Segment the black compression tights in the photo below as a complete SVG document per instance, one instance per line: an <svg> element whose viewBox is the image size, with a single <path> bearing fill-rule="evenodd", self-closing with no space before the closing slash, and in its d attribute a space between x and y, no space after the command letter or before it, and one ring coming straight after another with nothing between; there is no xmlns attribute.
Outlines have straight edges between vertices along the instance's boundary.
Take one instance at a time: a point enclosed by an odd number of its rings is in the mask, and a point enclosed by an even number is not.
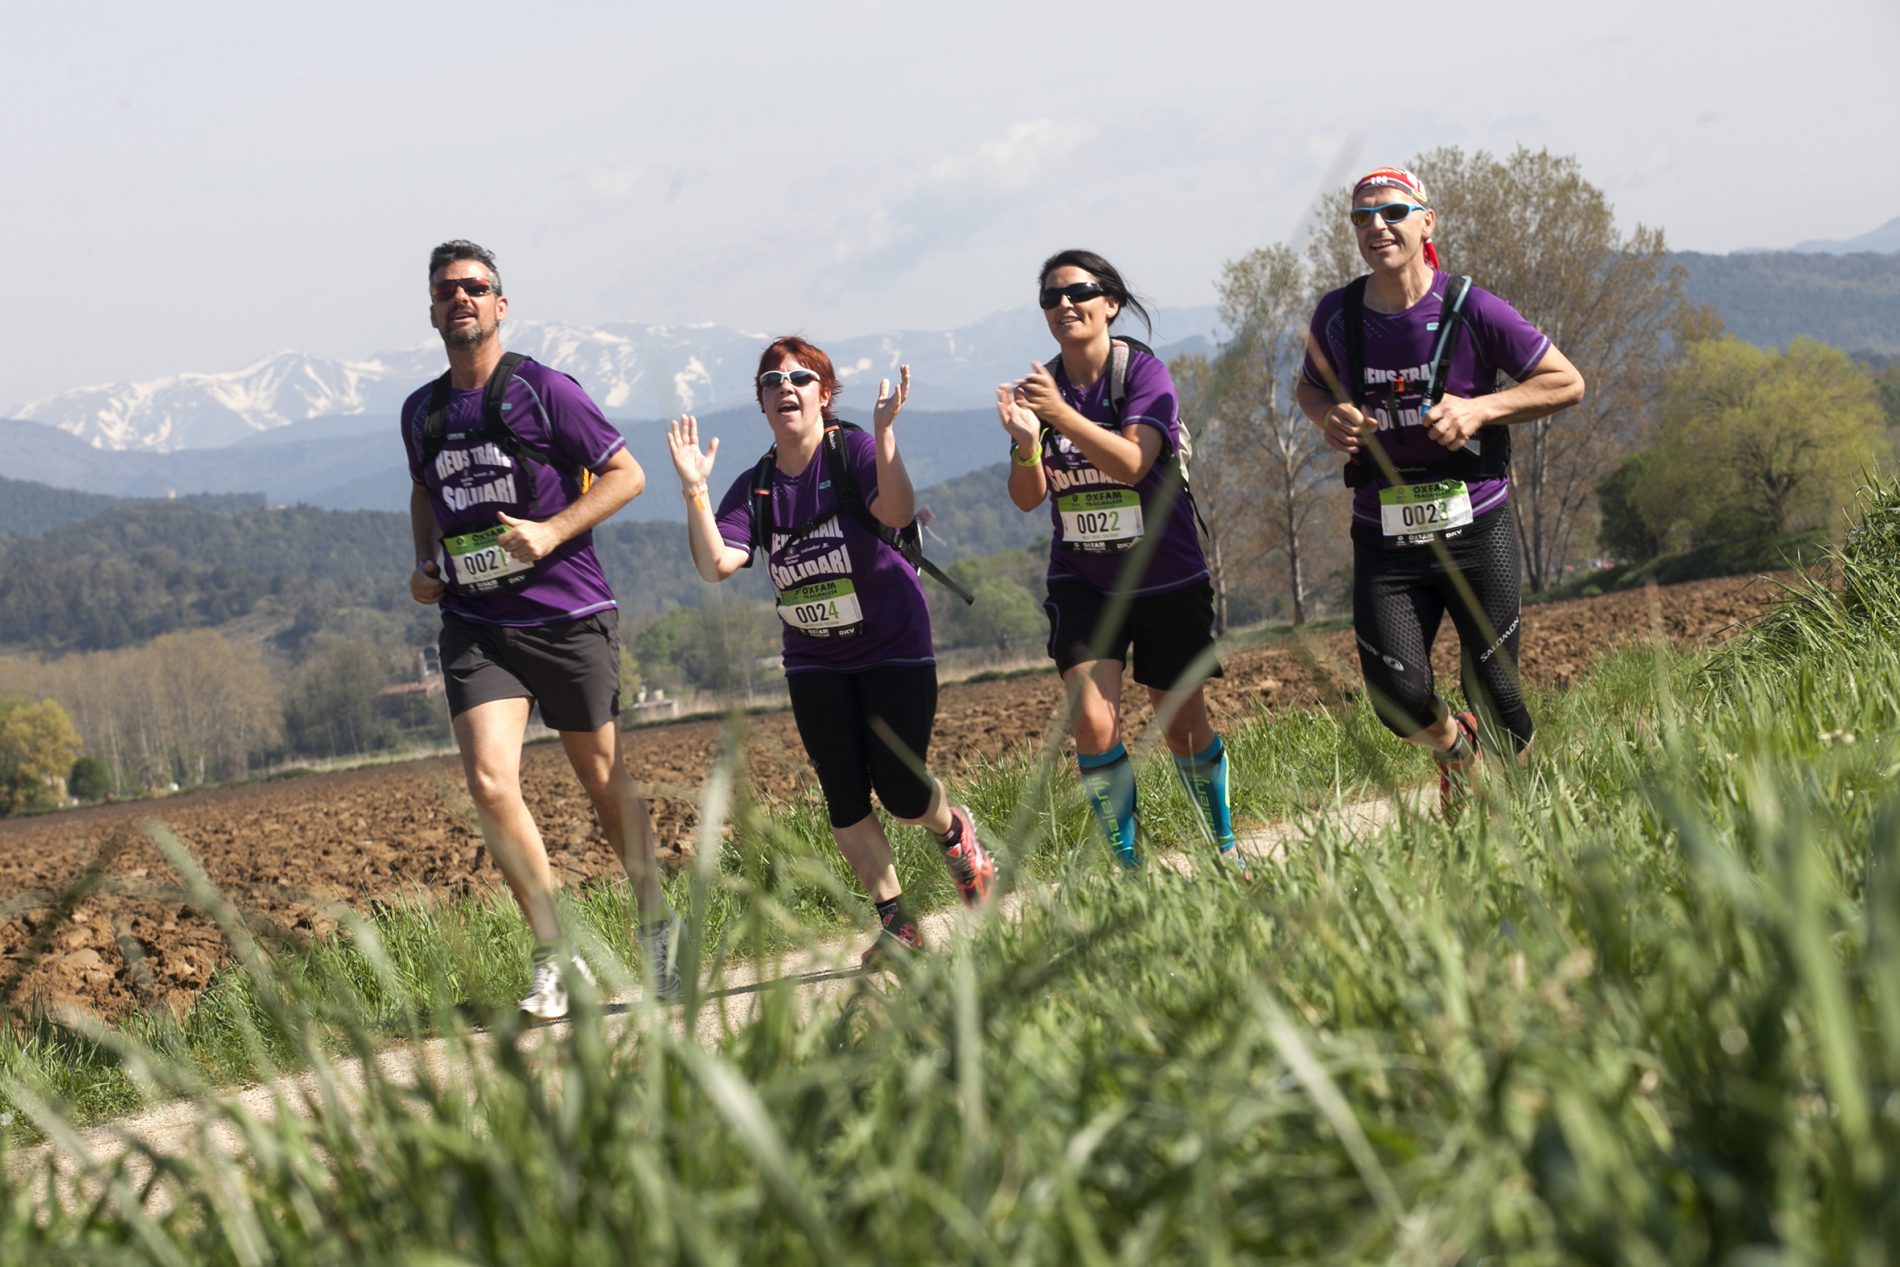
<svg viewBox="0 0 1900 1267"><path fill-rule="evenodd" d="M913 820L927 813L937 790L934 781L920 770L929 746L937 704L935 665L878 667L856 673L815 671L788 675L787 681L795 722L826 799L831 825L843 829L870 815L872 790L896 819ZM898 746L894 749L873 721L881 719Z"/></svg>
<svg viewBox="0 0 1900 1267"><path fill-rule="evenodd" d="M1521 628L1520 554L1516 533L1504 508L1483 515L1461 534L1445 543L1453 563L1467 581L1480 610L1471 612L1438 550L1428 545L1389 549L1368 525L1354 525L1354 624L1362 669L1370 696L1383 723L1401 737L1413 736L1440 718L1444 705L1435 692L1430 652L1444 615L1449 612L1462 644L1461 679L1466 696L1489 723L1512 734L1518 752L1530 743L1534 727L1523 700L1516 666Z"/></svg>

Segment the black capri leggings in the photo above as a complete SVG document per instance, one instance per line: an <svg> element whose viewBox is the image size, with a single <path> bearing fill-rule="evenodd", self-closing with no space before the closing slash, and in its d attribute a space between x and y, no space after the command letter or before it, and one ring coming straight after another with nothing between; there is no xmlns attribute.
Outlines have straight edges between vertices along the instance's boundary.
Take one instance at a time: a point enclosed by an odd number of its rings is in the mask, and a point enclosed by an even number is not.
<svg viewBox="0 0 1900 1267"><path fill-rule="evenodd" d="M846 828L870 815L873 788L886 809L898 819L920 819L928 810L935 791L934 781L923 772L938 702L935 665L878 667L852 673L816 671L789 675L787 683L798 732L816 771L833 827ZM896 751L873 726L873 719L882 719L899 746Z"/></svg>
<svg viewBox="0 0 1900 1267"><path fill-rule="evenodd" d="M1521 693L1517 664L1521 628L1520 547L1505 507L1484 515L1445 544L1453 564L1468 583L1480 610L1470 611L1442 557L1431 545L1388 548L1374 526L1354 524L1354 626L1362 670L1373 704L1385 726L1404 738L1416 734L1437 720L1441 703L1435 692L1430 649L1448 610L1461 641L1461 681L1466 696L1489 724L1511 733L1519 752L1529 744L1534 728Z"/></svg>

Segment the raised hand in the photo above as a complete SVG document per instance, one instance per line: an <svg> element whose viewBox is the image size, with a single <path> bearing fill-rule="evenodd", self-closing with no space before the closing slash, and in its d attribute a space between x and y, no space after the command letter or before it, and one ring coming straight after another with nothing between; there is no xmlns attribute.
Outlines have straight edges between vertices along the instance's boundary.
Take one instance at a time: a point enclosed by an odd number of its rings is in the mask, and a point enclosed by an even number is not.
<svg viewBox="0 0 1900 1267"><path fill-rule="evenodd" d="M908 364L901 364L900 369L900 383L894 396L890 391L890 382L888 378L881 379L873 414L874 426L879 429L887 429L892 425L903 407L907 398L910 385L910 370Z"/></svg>
<svg viewBox="0 0 1900 1267"><path fill-rule="evenodd" d="M1041 424L1037 416L1018 399L1015 384L1001 384L997 390L997 407L1000 421L1018 453L1028 455L1036 452L1040 439Z"/></svg>
<svg viewBox="0 0 1900 1267"><path fill-rule="evenodd" d="M704 490L713 469L715 455L719 442L717 437L710 439L704 451L700 450L696 418L689 414L670 421L668 435L668 449L683 490L688 493Z"/></svg>

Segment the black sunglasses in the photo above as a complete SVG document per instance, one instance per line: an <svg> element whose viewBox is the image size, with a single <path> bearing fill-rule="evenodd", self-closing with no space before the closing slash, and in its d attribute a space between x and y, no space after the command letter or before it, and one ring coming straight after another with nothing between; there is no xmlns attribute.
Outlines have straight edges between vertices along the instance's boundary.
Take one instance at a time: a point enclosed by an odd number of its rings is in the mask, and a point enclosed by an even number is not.
<svg viewBox="0 0 1900 1267"><path fill-rule="evenodd" d="M820 376L814 371L802 367L788 371L780 370L765 371L759 375L758 381L760 388L771 389L776 388L788 380L796 388L804 387L818 380Z"/></svg>
<svg viewBox="0 0 1900 1267"><path fill-rule="evenodd" d="M1044 311L1056 308L1065 297L1074 305L1078 305L1106 293L1105 288L1098 282L1086 282L1057 287L1046 287L1040 290L1039 305Z"/></svg>
<svg viewBox="0 0 1900 1267"><path fill-rule="evenodd" d="M434 283L431 287L432 298L437 302L452 300L458 290L472 298L478 298L488 295L492 288L488 281L477 278L460 278Z"/></svg>

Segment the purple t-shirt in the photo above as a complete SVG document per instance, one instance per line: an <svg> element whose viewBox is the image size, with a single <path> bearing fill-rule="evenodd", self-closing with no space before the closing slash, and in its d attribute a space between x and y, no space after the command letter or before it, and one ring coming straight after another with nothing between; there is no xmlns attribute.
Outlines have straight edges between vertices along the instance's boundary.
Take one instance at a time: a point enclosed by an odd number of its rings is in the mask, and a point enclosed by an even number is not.
<svg viewBox="0 0 1900 1267"><path fill-rule="evenodd" d="M1364 307L1365 382L1373 394L1371 402L1360 400L1361 408L1379 424L1379 441L1395 464L1414 464L1447 458L1450 452L1429 438L1421 419L1449 274L1436 270L1429 293L1404 312L1388 314ZM1471 399L1496 392L1498 372L1518 381L1534 369L1552 344L1507 302L1473 284L1463 305L1463 327L1446 375L1445 394ZM1319 302L1309 328L1343 383L1347 365L1342 289L1330 292ZM1474 518L1504 505L1508 495L1508 477L1466 480ZM1378 491L1389 483L1378 478L1356 489L1352 518L1356 524L1381 525ZM1304 382L1327 390L1309 352L1301 369ZM1406 390L1391 400L1386 388L1402 377ZM1475 452L1481 452L1482 439L1474 437L1466 444Z"/></svg>
<svg viewBox="0 0 1900 1267"><path fill-rule="evenodd" d="M1124 427L1135 424L1153 427L1163 434L1164 448L1151 469L1133 486L1116 483L1098 470L1068 439L1053 431L1047 431L1041 453L1048 486L1053 535L1048 580L1078 580L1106 593L1122 589L1138 595L1166 592L1204 580L1208 574L1189 497L1178 492L1166 506L1172 463L1168 456L1179 448L1180 426L1176 391L1163 361L1131 348L1120 419L1114 419L1108 371L1087 390L1077 391L1069 382L1058 358L1050 367L1065 402L1082 415L1119 435ZM1125 567L1144 535L1161 533L1140 577L1124 578Z"/></svg>
<svg viewBox="0 0 1900 1267"><path fill-rule="evenodd" d="M880 666L934 664L928 607L915 569L855 516L840 512L795 541L788 541L789 532L837 506L822 446L802 473L791 476L773 467L771 504L775 530L767 564L783 627L783 666L788 675L812 671L857 672ZM749 502L753 472L750 468L735 480L717 507L716 522L723 541L734 548L751 552ZM875 440L868 431L840 431L844 455L866 505L874 501L878 485Z"/></svg>
<svg viewBox="0 0 1900 1267"><path fill-rule="evenodd" d="M443 447L425 471L421 435L433 387L418 389L402 405L401 426L412 480L427 491L444 540L438 559L449 588L441 603L443 610L473 622L507 626L537 626L584 617L617 606L592 546L592 531L580 533L525 570L508 571L518 566L491 542L500 529L498 511L520 519L547 520L579 499L581 467L597 473L626 442L573 378L530 360L520 362L502 401L505 422L524 447L551 458L548 464L513 458L482 436L483 389L451 392Z"/></svg>

